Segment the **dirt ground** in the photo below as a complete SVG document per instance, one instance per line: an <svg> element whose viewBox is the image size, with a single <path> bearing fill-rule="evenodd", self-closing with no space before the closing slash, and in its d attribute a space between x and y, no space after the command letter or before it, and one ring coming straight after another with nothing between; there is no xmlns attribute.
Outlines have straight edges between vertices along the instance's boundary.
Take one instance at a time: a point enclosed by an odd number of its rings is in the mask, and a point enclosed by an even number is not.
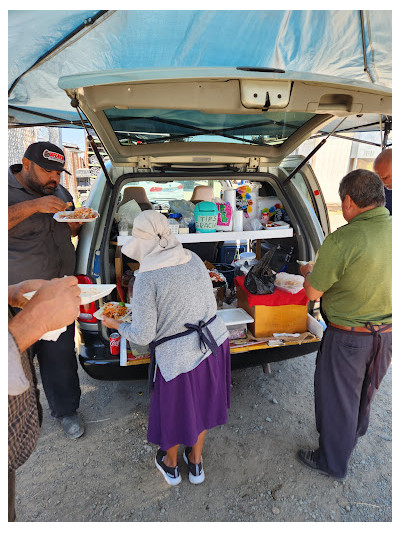
<svg viewBox="0 0 400 533"><path fill-rule="evenodd" d="M81 410L88 426L85 435L76 441L66 440L57 422L50 417L43 392L44 421L38 445L30 459L17 472L17 517L20 522L325 522L390 522L392 474L391 447L391 369L379 389L373 406L369 433L359 441L351 459L348 477L341 482L308 470L296 461L295 454L298 447L314 447L317 443L313 407L313 377L315 353L271 365L271 374L265 374L260 367L232 371L232 404L227 425L209 430L203 453L206 481L200 486L191 485L180 451L178 462L184 479L178 487L168 486L154 465L156 446L147 443L146 436L149 399L145 381L109 382L93 380L80 369L82 395Z"/></svg>
<svg viewBox="0 0 400 533"><path fill-rule="evenodd" d="M352 456L346 481L337 481L308 470L297 462L295 455L298 447L315 447L318 441L313 412L313 377L316 353L271 365L271 374L265 374L260 367L232 371L232 402L227 425L208 432L203 453L206 480L202 485L194 486L189 483L181 452L178 459L183 479L178 487L169 487L154 466L154 458L157 447L148 443L146 438L149 397L145 381L111 382L95 381L79 369L82 393L81 411L86 421L86 434L77 441L69 441L62 434L57 422L50 417L43 391L44 421L38 445L30 460L17 471L17 519L21 522L178 522L390 522L392 518L392 369L385 378L373 403L369 432L359 442ZM329 209L332 231L345 223L339 207Z"/></svg>

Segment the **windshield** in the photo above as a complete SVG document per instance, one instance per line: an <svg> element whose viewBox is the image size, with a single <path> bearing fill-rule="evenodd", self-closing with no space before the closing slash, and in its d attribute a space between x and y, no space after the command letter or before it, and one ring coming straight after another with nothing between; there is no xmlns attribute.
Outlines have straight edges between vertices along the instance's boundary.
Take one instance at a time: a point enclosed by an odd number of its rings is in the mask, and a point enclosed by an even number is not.
<svg viewBox="0 0 400 533"><path fill-rule="evenodd" d="M278 145L282 143L315 115L310 113L284 112L266 112L258 114L210 114L195 110L135 109L121 109L114 108L103 110L121 145L128 145L173 142L228 142L244 143L256 145Z"/></svg>

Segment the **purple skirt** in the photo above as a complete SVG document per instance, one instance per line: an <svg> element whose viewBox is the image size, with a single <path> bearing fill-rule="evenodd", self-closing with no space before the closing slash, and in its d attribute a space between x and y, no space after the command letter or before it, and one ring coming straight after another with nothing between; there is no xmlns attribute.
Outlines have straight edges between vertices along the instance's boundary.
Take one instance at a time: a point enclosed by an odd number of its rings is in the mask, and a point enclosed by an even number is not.
<svg viewBox="0 0 400 533"><path fill-rule="evenodd" d="M226 423L230 404L231 382L231 365L229 339L220 345L216 356L211 355L204 360L194 369L188 373L184 373L167 382L163 378L158 367L150 402L149 419L147 438L149 442L159 445L163 451L179 444L192 447L196 442L200 433L206 430Z"/></svg>

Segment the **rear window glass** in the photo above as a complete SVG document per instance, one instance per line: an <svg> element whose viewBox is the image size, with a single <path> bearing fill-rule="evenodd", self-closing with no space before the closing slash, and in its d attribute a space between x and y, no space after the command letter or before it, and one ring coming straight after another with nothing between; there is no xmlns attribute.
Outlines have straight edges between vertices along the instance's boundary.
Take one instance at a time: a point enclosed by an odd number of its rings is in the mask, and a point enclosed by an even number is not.
<svg viewBox="0 0 400 533"><path fill-rule="evenodd" d="M127 195L134 195L133 187L143 188L149 202L153 204L159 204L167 208L169 207L169 201L174 200L191 200L194 189L198 186L209 186L213 191L214 198L219 198L223 183L219 180L175 180L165 183L161 183L150 181L136 181L131 183L127 183L122 187L120 195L120 202L124 197L124 193L128 188ZM143 191L142 190L139 198L142 198Z"/></svg>
<svg viewBox="0 0 400 533"><path fill-rule="evenodd" d="M315 115L310 113L282 112L268 112L260 114L214 114L193 110L137 109L121 109L114 108L103 110L121 145L129 145L174 142L223 142L242 143L256 145L280 145Z"/></svg>

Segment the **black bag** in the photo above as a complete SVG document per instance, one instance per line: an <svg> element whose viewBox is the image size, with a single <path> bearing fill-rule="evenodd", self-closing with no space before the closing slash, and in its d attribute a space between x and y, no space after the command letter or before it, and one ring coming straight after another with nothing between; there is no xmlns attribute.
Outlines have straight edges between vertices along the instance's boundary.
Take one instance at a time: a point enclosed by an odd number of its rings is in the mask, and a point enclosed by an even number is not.
<svg viewBox="0 0 400 533"><path fill-rule="evenodd" d="M269 250L261 259L258 264L253 266L247 274L244 281L245 288L252 294L272 294L274 291L274 284L276 273L270 268L270 262L276 251L276 247Z"/></svg>

